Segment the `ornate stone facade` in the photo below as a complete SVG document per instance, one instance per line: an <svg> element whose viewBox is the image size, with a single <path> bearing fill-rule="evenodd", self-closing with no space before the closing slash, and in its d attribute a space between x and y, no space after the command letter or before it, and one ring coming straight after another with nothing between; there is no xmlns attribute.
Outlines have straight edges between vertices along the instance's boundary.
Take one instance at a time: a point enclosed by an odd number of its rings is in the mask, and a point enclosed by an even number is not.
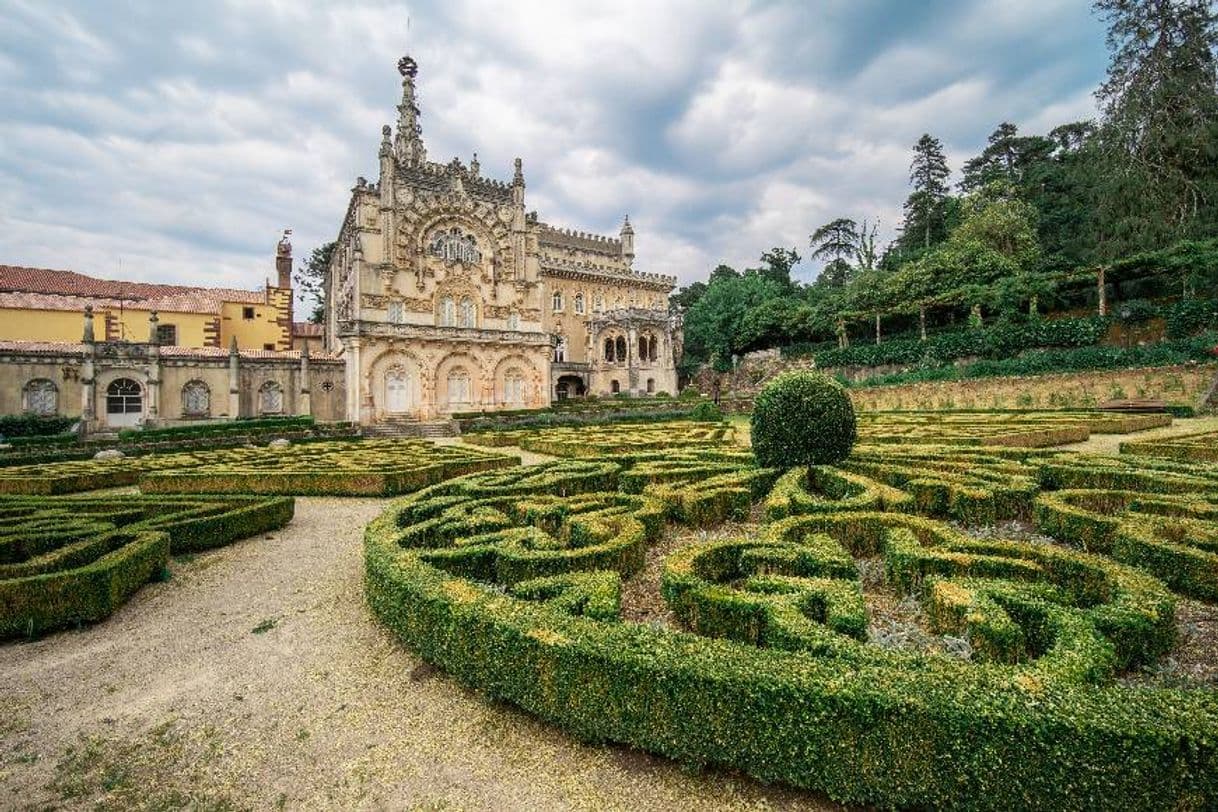
<svg viewBox="0 0 1218 812"><path fill-rule="evenodd" d="M588 394L675 392L681 330L668 317L668 298L676 278L633 271L634 233L627 219L618 239L552 228L525 210L523 168L518 157L510 183L483 177L476 155L467 166L457 159L445 164L428 161L421 134L415 88L417 65L408 56L399 61L403 91L396 130L383 127L377 183L357 179L328 272L325 348L346 360L347 415L363 424L398 418L425 419L456 413L546 406L555 398ZM614 341L612 358L603 353L606 339ZM624 355L616 351L618 336L626 343Z"/></svg>

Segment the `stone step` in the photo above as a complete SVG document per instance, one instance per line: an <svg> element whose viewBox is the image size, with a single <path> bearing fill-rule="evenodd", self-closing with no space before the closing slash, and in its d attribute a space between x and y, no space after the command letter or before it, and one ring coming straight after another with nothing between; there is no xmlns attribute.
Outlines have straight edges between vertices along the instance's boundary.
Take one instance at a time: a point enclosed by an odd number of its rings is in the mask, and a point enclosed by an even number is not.
<svg viewBox="0 0 1218 812"><path fill-rule="evenodd" d="M455 421L448 420L421 422L423 421L397 419L384 421L364 426L362 432L363 436L373 438L409 438L413 437L420 438L451 437L459 435L459 429Z"/></svg>

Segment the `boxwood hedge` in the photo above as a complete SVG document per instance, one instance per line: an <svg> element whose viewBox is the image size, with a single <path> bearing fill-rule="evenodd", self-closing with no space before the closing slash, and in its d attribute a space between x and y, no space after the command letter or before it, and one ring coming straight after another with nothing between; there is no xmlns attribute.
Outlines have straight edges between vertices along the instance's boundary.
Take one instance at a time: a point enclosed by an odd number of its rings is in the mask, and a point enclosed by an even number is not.
<svg viewBox="0 0 1218 812"><path fill-rule="evenodd" d="M563 444L580 458L449 480L397 501L365 530L365 588L373 613L422 656L491 697L511 702L588 740L622 742L697 765L721 765L851 802L915 808L1211 808L1218 804L1218 693L1125 683L1117 676L1156 661L1174 643L1175 590L1188 592L1192 585L1155 578L1160 559L1117 553L1122 537L1151 529L1155 550L1181 540L1159 532L1164 521L1213 530L1215 470L1171 461L1102 459L1047 450L908 442L860 445L842 466L781 470L760 467L737 448L707 446L591 458L568 436ZM879 647L868 642L868 610L857 561L879 558L890 587L918 599L932 631L968 639L970 658ZM662 592L680 626L673 628L620 621L621 581L634 575L667 520L693 524L756 517L755 505L767 522L742 525L744 536L711 538L676 549L664 562ZM1004 540L993 525L1006 517L1038 522L1041 531L1059 532L1061 545ZM1128 490L1098 502L1063 491L1089 471L1098 478L1092 490ZM1047 504L1095 515L1060 532L1050 519ZM684 505L715 504L702 513Z"/></svg>
<svg viewBox="0 0 1218 812"><path fill-rule="evenodd" d="M164 569L170 555L214 547L283 526L293 518L293 500L285 498L223 497L151 497L127 495L102 497L0 497L0 629L0 637L30 636L107 617L141 586Z"/></svg>

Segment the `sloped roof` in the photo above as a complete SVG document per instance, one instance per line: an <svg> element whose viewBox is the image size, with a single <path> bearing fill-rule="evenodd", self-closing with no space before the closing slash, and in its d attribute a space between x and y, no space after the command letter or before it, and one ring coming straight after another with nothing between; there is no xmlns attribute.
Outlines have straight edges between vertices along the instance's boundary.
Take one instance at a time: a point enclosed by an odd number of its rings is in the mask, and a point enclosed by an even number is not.
<svg viewBox="0 0 1218 812"><path fill-rule="evenodd" d="M34 354L81 354L86 346L78 342L23 341L11 340L0 340L0 353L7 352ZM217 347L196 347L160 346L160 355L164 358L228 358L229 349ZM239 358L251 360L299 360L301 354L300 350L276 351L256 349L239 349ZM341 355L319 351L312 351L310 355L311 360L326 361L341 360Z"/></svg>
<svg viewBox="0 0 1218 812"><path fill-rule="evenodd" d="M247 290L224 288L211 288L99 279L71 271L0 265L0 307L15 308L81 311L86 303L99 307L125 307L170 312L217 314L223 302L266 304L265 290Z"/></svg>

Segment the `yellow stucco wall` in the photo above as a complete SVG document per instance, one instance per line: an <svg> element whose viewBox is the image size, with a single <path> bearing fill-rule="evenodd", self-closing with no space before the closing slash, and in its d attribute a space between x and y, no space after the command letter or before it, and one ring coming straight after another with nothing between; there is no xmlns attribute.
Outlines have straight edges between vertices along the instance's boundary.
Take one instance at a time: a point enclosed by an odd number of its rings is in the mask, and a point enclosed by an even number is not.
<svg viewBox="0 0 1218 812"><path fill-rule="evenodd" d="M285 323L289 325L285 331L284 325L287 312L287 297L282 295L289 292L271 288L268 304L252 304L237 302L223 302L221 315L220 346L228 347L232 338L236 336L239 348L265 349L268 344L277 350L291 349L290 320ZM253 308L254 319L245 319L245 308Z"/></svg>
<svg viewBox="0 0 1218 812"><path fill-rule="evenodd" d="M291 350L290 321L290 290L272 288L268 294L269 304L233 302L223 302L221 314L203 313L158 312L159 325L174 325L177 329L176 345L187 347L219 346L227 348L234 335L241 349L263 349L268 345L277 350ZM83 303L81 311L0 308L0 340L27 341L49 341L75 343L81 341L83 332ZM126 306L121 312L118 308L94 308L94 336L99 341L111 339L146 342L150 336L149 310ZM244 319L245 307L253 308L254 319Z"/></svg>
<svg viewBox="0 0 1218 812"><path fill-rule="evenodd" d="M79 342L82 336L83 322L83 314L67 311L43 311L2 308L0 312L0 340L31 341Z"/></svg>

